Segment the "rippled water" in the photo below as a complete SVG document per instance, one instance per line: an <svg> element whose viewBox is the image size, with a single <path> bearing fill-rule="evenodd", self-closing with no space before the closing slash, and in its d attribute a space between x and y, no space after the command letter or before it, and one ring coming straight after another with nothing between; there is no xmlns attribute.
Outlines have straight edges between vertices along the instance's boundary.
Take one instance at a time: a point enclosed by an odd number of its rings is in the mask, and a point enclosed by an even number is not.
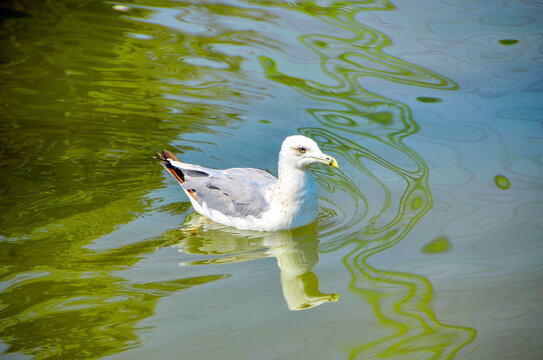
<svg viewBox="0 0 543 360"><path fill-rule="evenodd" d="M1 21L0 86L1 105L0 256L3 265L0 298L0 350L3 358L258 359L482 359L543 357L543 260L543 148L542 5L535 2L442 2L333 1L291 2L247 0L210 2L144 0L132 3L89 1L12 2ZM186 161L219 168L246 166L276 171L277 152L283 137L297 133L310 136L339 161L340 169L314 168L321 203L318 223L297 230L268 233L242 231L209 223L195 213L177 185L152 158L154 152L166 147Z"/></svg>

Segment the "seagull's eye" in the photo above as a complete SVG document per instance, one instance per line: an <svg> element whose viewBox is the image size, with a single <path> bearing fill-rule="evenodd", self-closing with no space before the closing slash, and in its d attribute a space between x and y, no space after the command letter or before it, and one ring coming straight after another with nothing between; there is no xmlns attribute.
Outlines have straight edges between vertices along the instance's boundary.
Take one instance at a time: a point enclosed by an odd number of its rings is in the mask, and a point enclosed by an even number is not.
<svg viewBox="0 0 543 360"><path fill-rule="evenodd" d="M306 153L307 149L304 147L300 147L296 149L298 150L297 151L302 154Z"/></svg>

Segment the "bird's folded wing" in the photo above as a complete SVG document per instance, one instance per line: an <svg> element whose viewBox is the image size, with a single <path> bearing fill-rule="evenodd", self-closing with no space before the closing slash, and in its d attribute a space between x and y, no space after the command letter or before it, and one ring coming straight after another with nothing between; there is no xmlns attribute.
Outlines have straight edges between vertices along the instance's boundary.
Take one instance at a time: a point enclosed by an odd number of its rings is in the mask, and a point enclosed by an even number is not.
<svg viewBox="0 0 543 360"><path fill-rule="evenodd" d="M212 210L218 211L227 216L236 217L242 217L253 216L258 218L263 213L268 210L270 206L265 197L266 189L275 184L277 180L274 176L262 170L247 168L237 168L225 170L224 171L204 168L199 166L192 166L187 169L182 169L185 175L185 181L182 185L184 189L194 192L198 199L198 203Z"/></svg>

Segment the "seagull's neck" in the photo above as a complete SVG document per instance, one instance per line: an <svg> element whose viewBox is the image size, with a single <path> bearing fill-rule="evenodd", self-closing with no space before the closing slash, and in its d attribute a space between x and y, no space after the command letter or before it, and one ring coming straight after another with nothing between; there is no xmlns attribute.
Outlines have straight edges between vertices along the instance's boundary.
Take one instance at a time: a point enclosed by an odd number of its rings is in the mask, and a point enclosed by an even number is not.
<svg viewBox="0 0 543 360"><path fill-rule="evenodd" d="M306 169L301 169L284 165L279 162L278 167L278 180L273 190L276 200L280 201L300 203L316 201L316 193L315 184L310 172ZM299 206L303 206L301 203Z"/></svg>
<svg viewBox="0 0 543 360"><path fill-rule="evenodd" d="M268 192L268 200L271 206L273 214L273 218L277 223L280 228L292 228L306 225L315 221L318 214L318 204L315 184L310 172L306 169L296 168L287 163L283 163L279 159L278 170L278 181Z"/></svg>

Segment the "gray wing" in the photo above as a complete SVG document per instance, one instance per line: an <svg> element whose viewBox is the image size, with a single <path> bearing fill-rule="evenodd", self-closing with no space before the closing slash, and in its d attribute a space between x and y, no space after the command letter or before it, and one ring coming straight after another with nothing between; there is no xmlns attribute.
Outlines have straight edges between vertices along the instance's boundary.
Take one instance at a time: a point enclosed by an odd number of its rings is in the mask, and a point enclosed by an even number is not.
<svg viewBox="0 0 543 360"><path fill-rule="evenodd" d="M265 198L265 193L266 189L275 184L278 180L274 176L262 170L250 168L236 168L225 170L217 170L200 167L198 169L192 170L182 169L185 176L185 181L182 185L184 189L193 191L197 197L199 203L206 206L211 209L215 209L228 216L237 217L245 217L250 215L258 217L270 207Z"/></svg>

